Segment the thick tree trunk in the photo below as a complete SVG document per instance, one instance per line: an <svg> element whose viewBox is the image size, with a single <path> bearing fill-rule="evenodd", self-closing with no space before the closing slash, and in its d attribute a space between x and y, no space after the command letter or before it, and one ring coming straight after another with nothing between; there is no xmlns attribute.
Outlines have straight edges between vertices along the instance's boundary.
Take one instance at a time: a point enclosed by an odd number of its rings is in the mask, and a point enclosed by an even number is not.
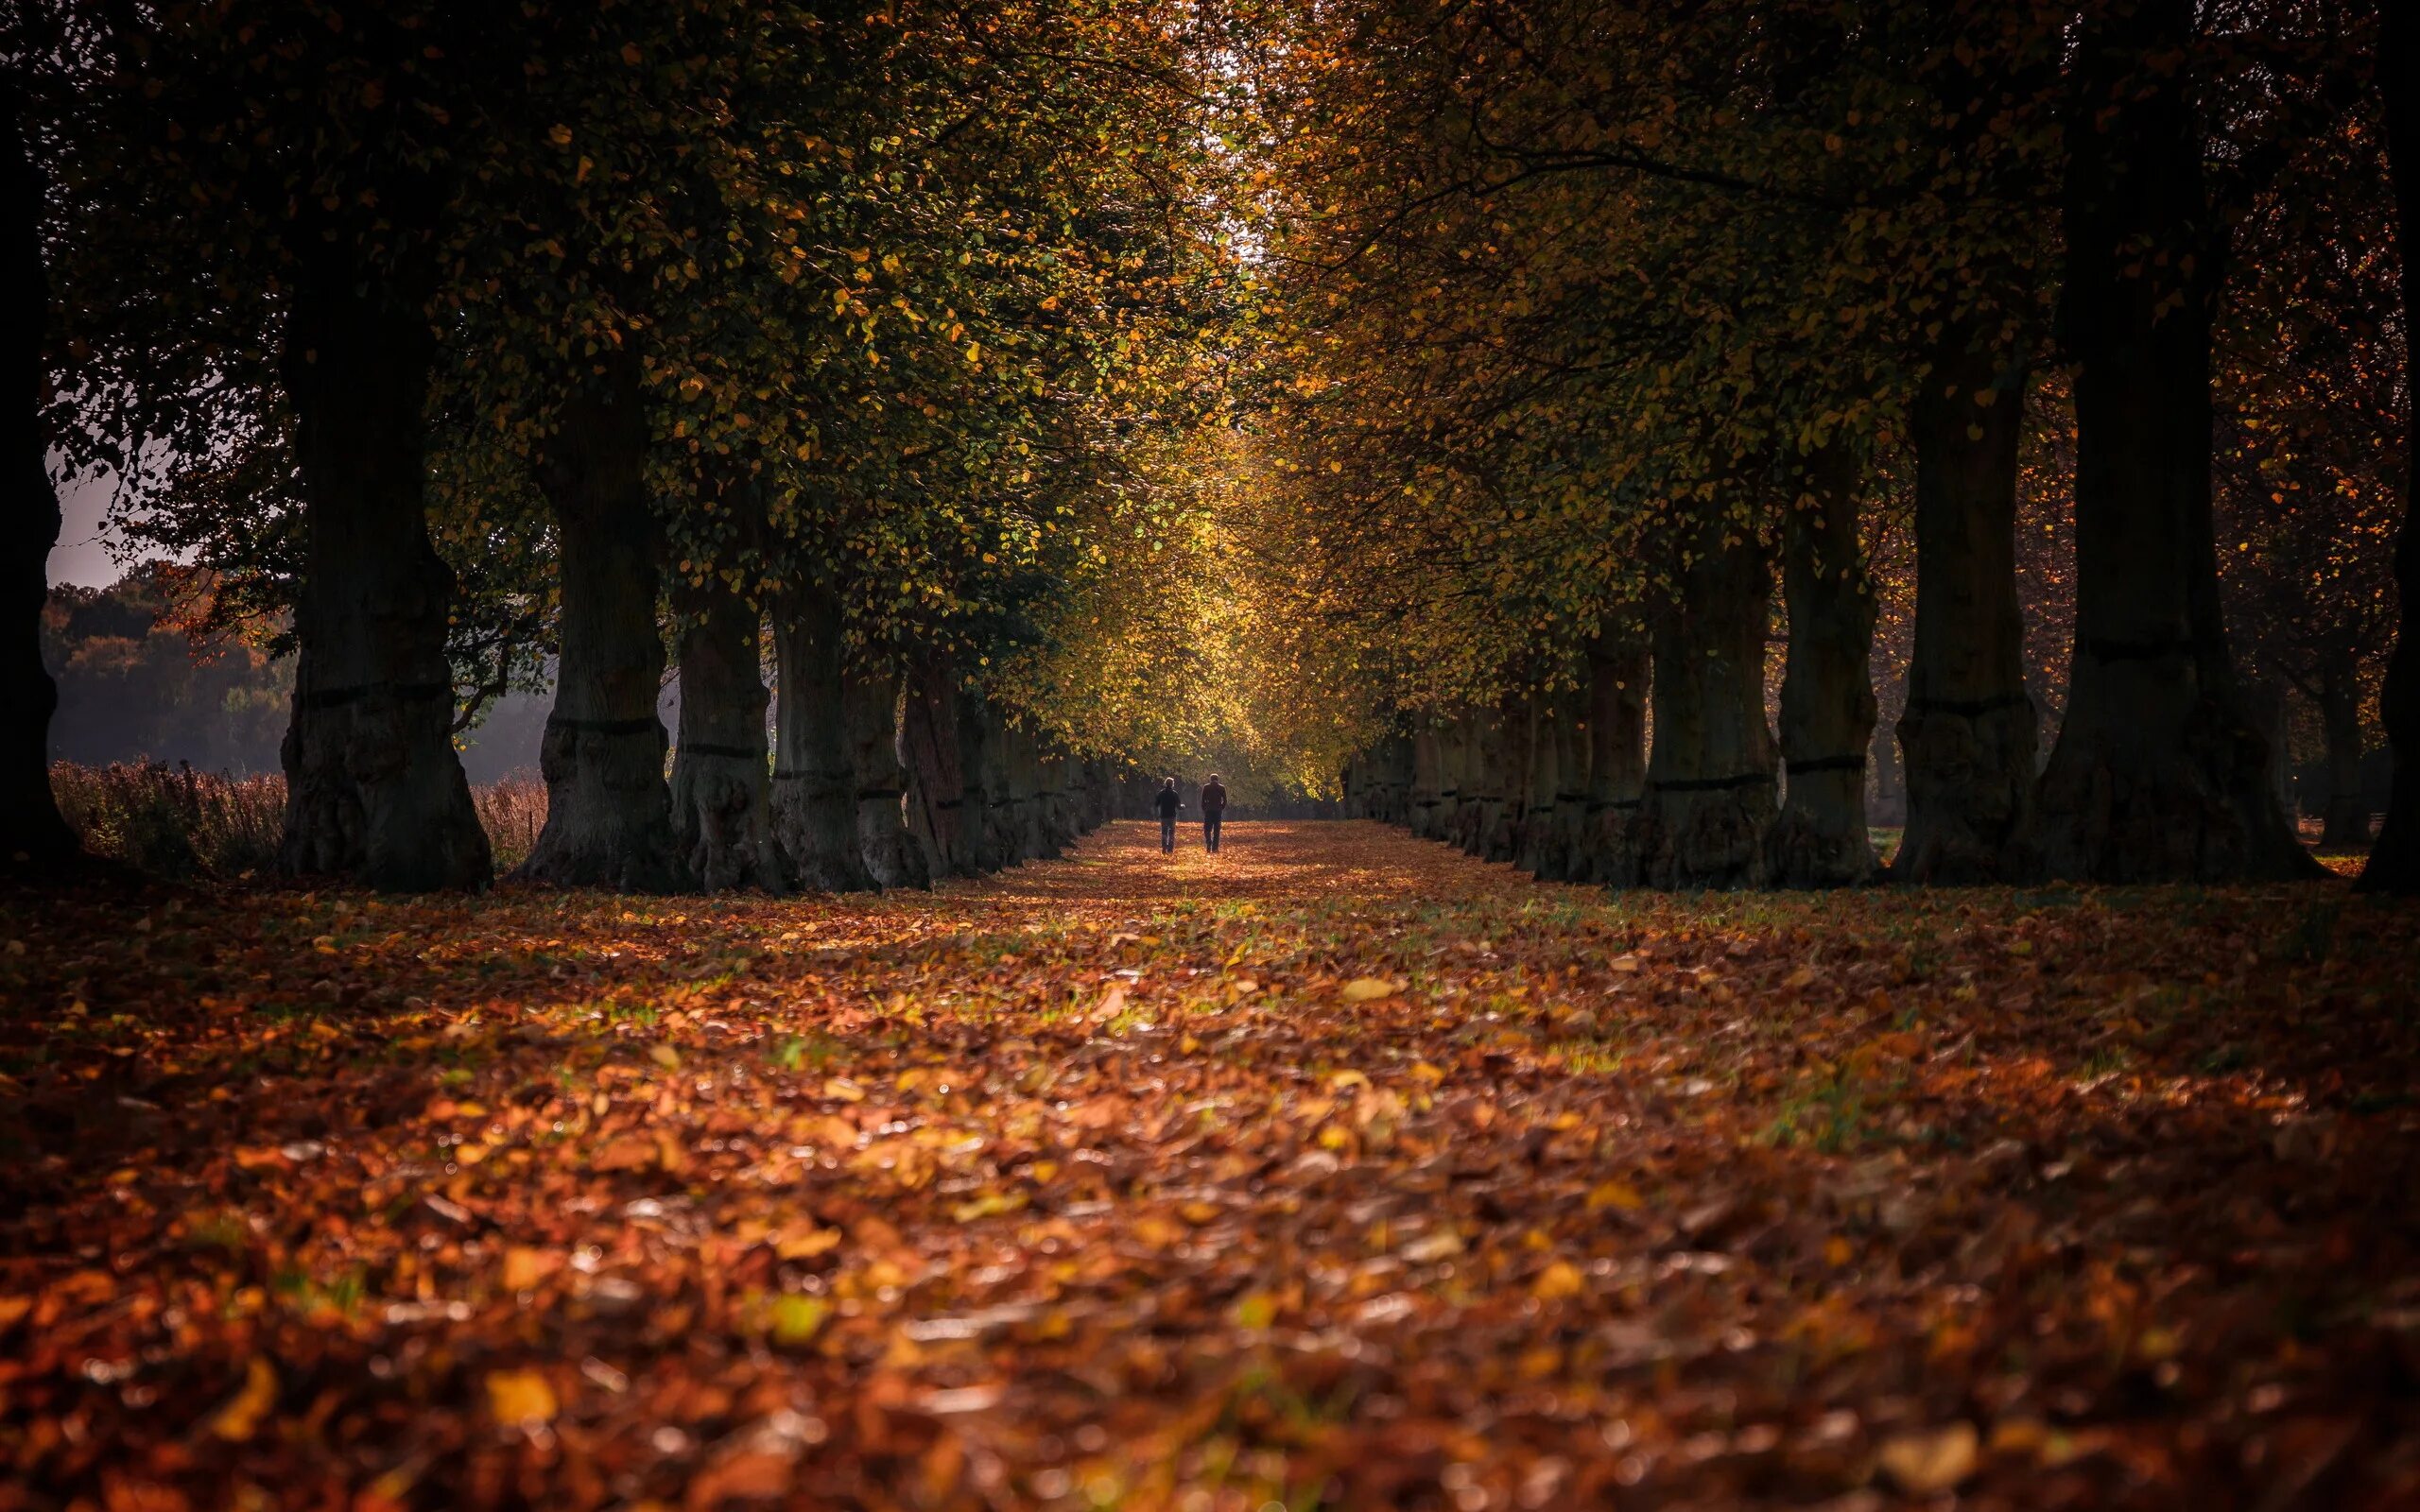
<svg viewBox="0 0 2420 1512"><path fill-rule="evenodd" d="M1526 698L1525 720L1530 731L1528 758L1524 776L1517 850L1514 861L1517 868L1543 879L1548 877L1557 794L1561 785L1560 731L1555 721L1556 707L1550 693L1533 690Z"/></svg>
<svg viewBox="0 0 2420 1512"><path fill-rule="evenodd" d="M1508 695L1501 701L1491 723L1495 737L1491 750L1489 790L1492 799L1480 839L1480 858L1488 862L1512 862L1516 857L1519 828L1527 794L1534 723L1525 696Z"/></svg>
<svg viewBox="0 0 2420 1512"><path fill-rule="evenodd" d="M1059 855L1076 840L1078 833L1071 790L1073 763L1063 755L1046 754L1037 739L1036 757L1038 813L1045 845L1051 855Z"/></svg>
<svg viewBox="0 0 2420 1512"><path fill-rule="evenodd" d="M1441 730L1442 786L1435 839L1458 849L1467 849L1464 838L1469 826L1475 790L1473 776L1476 732L1472 711L1466 707L1457 710Z"/></svg>
<svg viewBox="0 0 2420 1512"><path fill-rule="evenodd" d="M492 876L492 854L452 741L453 690L445 643L454 576L433 549L425 519L426 401L435 344L418 299L387 285L332 246L299 276L280 366L296 418L296 455L304 504L305 558L295 620L299 649L292 717L281 752L288 788L280 868L292 876L337 876L393 892L485 887Z"/></svg>
<svg viewBox="0 0 2420 1512"><path fill-rule="evenodd" d="M1910 420L1916 463L1917 604L1909 695L1897 731L1904 761L1907 829L1892 868L1895 879L1929 885L1986 883L2002 877L2007 848L2028 816L2036 774L2038 717L2023 682L2023 628L2015 576L2015 519L2024 386L1976 335L1954 326L1935 348L1932 372L1920 383Z"/></svg>
<svg viewBox="0 0 2420 1512"><path fill-rule="evenodd" d="M908 679L901 721L901 755L908 776L908 816L910 827L925 848L928 874L969 876L979 872L978 850L968 819L966 777L958 715L959 692L946 666L934 662L925 665Z"/></svg>
<svg viewBox="0 0 2420 1512"><path fill-rule="evenodd" d="M1589 691L1584 685L1560 690L1554 696L1554 721L1556 786L1547 818L1548 837L1539 874L1542 880L1580 882L1587 881L1588 852L1589 761L1591 743Z"/></svg>
<svg viewBox="0 0 2420 1512"><path fill-rule="evenodd" d="M2359 884L2362 890L2420 894L2420 402L2411 380L2410 337L2420 304L2420 250L2413 242L2420 226L2420 105L2409 81L2420 76L2420 16L2409 0L2379 0L2380 43L2377 76L2386 106L2388 148L2397 211L2406 352L2406 513L2398 537L2394 569L2400 603L2397 637L2381 696L2381 713L2394 764L2388 814Z"/></svg>
<svg viewBox="0 0 2420 1512"><path fill-rule="evenodd" d="M2078 45L2068 131L2063 338L2077 362L2077 627L2065 718L2018 845L2028 869L2046 876L2114 882L2299 877L2316 872L2266 783L2267 751L2246 714L2221 616L2211 507L2210 323L2225 247L2205 193L2191 77L2174 62L2193 50L2192 0L2114 0L2088 13Z"/></svg>
<svg viewBox="0 0 2420 1512"><path fill-rule="evenodd" d="M1408 799L1407 823L1414 838L1433 838L1436 833L1444 785L1443 743L1439 730L1433 724L1423 718L1412 735L1412 775Z"/></svg>
<svg viewBox="0 0 2420 1512"><path fill-rule="evenodd" d="M1865 813L1866 760L1876 714L1869 667L1876 610L1863 563L1858 519L1862 466L1852 449L1836 443L1806 458L1804 479L1786 520L1784 584L1789 622L1787 659L1780 701L1780 745L1787 779L1782 812L1766 843L1773 883L1788 887L1827 887L1866 884L1879 873Z"/></svg>
<svg viewBox="0 0 2420 1512"><path fill-rule="evenodd" d="M766 725L769 695L761 674L760 615L743 599L711 576L703 588L682 593L687 621L679 645L680 727L670 786L675 839L683 866L700 885L710 891L755 888L775 892L786 890L783 855L774 838Z"/></svg>
<svg viewBox="0 0 2420 1512"><path fill-rule="evenodd" d="M0 611L9 617L8 644L0 654L0 869L38 870L59 867L78 855L79 842L59 813L50 783L47 737L57 702L56 685L42 662L40 626L47 595L47 559L60 532L61 511L48 474L40 406L47 380L43 348L50 305L39 232L44 192L28 151L23 125L23 100L12 79L0 79L0 214L9 216L0 251L6 286L20 290L21 316L0 327L0 373L13 397L0 406L1 442L17 481L0 503Z"/></svg>
<svg viewBox="0 0 2420 1512"><path fill-rule="evenodd" d="M668 742L657 710L666 655L656 615L661 539L646 492L647 426L634 359L609 383L568 402L538 472L557 524L562 602L558 683L540 754L549 801L544 829L514 880L631 891L670 891L693 885L675 833L664 763Z"/></svg>
<svg viewBox="0 0 2420 1512"><path fill-rule="evenodd" d="M811 589L775 614L775 640L778 673L775 766L771 782L774 833L798 886L820 892L865 891L878 885L863 859L857 830L855 771L846 735L842 674L843 641L839 607L824 593Z"/></svg>
<svg viewBox="0 0 2420 1512"><path fill-rule="evenodd" d="M971 691L959 689L954 698L960 778L964 796L959 812L964 846L977 873L994 872L1016 862L1013 853L1005 846L1001 812L1006 796L1000 755L1000 729L986 698Z"/></svg>
<svg viewBox="0 0 2420 1512"><path fill-rule="evenodd" d="M852 767L858 844L864 867L877 885L885 888L929 888L931 878L922 847L908 827L905 812L908 776L899 758L899 687L896 678L853 669L843 674L842 714Z"/></svg>
<svg viewBox="0 0 2420 1512"><path fill-rule="evenodd" d="M2325 737L2327 783L2321 845L2326 849L2350 850L2371 844L2371 817L2361 778L2362 736L2360 715L2360 692L2357 667L2347 657L2323 670L2320 702Z"/></svg>
<svg viewBox="0 0 2420 1512"><path fill-rule="evenodd" d="M1609 646L1600 644L1591 650L1589 665L1589 747L1584 869L1575 868L1575 880L1628 887L1641 881L1633 833L1644 790L1646 767L1645 747L1649 657L1645 645L1625 644Z"/></svg>
<svg viewBox="0 0 2420 1512"><path fill-rule="evenodd" d="M1500 707L1473 708L1465 752L1461 816L1457 841L1466 853L1483 857L1491 832L1500 819L1504 804L1506 729Z"/></svg>
<svg viewBox="0 0 2420 1512"><path fill-rule="evenodd" d="M1666 890L1761 886L1770 878L1765 841L1775 816L1774 752L1764 706L1764 641L1772 586L1766 553L1753 541L1721 542L1722 527L1709 527L1703 550L1681 574L1675 601L1654 627L1653 743L1633 841L1643 884Z"/></svg>
<svg viewBox="0 0 2420 1512"><path fill-rule="evenodd" d="M1019 725L1002 729L1000 743L1008 804L1008 845L1017 861L1054 858L1057 853L1049 842L1044 819L1038 745L1032 732Z"/></svg>

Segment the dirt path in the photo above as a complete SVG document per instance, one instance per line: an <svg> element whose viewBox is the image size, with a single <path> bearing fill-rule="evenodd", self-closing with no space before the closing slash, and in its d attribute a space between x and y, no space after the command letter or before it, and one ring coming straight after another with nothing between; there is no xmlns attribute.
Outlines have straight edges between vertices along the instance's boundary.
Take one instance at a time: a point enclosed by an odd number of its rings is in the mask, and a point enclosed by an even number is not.
<svg viewBox="0 0 2420 1512"><path fill-rule="evenodd" d="M0 1505L708 1506L1498 1506L1920 1504L1960 1489L1962 1505L2394 1505L2420 1500L2420 1034L2411 984L2420 917L2324 885L2256 891L1614 899L1527 881L1369 825L1235 824L1224 854L1160 856L1153 827L1114 825L1069 859L927 894L856 900L651 900L529 894L406 903L268 891L0 905Z"/></svg>

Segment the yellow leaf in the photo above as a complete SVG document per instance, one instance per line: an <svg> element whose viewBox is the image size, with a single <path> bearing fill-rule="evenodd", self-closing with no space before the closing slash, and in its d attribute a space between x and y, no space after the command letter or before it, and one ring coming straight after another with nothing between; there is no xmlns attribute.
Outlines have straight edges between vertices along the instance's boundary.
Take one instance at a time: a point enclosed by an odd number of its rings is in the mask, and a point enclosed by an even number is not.
<svg viewBox="0 0 2420 1512"><path fill-rule="evenodd" d="M490 1372L485 1383L491 1415L501 1423L519 1424L552 1421L560 1407L554 1391L544 1375L534 1369Z"/></svg>
<svg viewBox="0 0 2420 1512"><path fill-rule="evenodd" d="M775 1252L780 1260L792 1261L812 1258L831 1250L840 1243L843 1234L838 1228L815 1228L784 1235L775 1245Z"/></svg>
<svg viewBox="0 0 2420 1512"><path fill-rule="evenodd" d="M667 1070L677 1070L681 1063L678 1052L669 1045L658 1043L649 1048L649 1057L658 1065Z"/></svg>
<svg viewBox="0 0 2420 1512"><path fill-rule="evenodd" d="M828 1305L823 1299L792 1294L781 1296L773 1305L769 1331L775 1342L792 1347L807 1343L818 1332L828 1313Z"/></svg>
<svg viewBox="0 0 2420 1512"><path fill-rule="evenodd" d="M1599 1184L1588 1193L1585 1205L1588 1211L1596 1211L1610 1208L1625 1211L1639 1211L1644 1205L1644 1197L1632 1184L1619 1179L1612 1179Z"/></svg>
<svg viewBox="0 0 2420 1512"><path fill-rule="evenodd" d="M1394 983L1383 978L1366 976L1353 979L1342 988L1340 995L1346 1002L1355 1003L1376 1001L1393 995L1397 989Z"/></svg>
<svg viewBox="0 0 2420 1512"><path fill-rule="evenodd" d="M274 1405L279 1384L275 1369L266 1358L256 1355L247 1363L245 1384L219 1410L210 1423L210 1432L216 1437L231 1442L243 1442L252 1437Z"/></svg>
<svg viewBox="0 0 2420 1512"><path fill-rule="evenodd" d="M1541 1300L1552 1301L1578 1296L1585 1289L1585 1278L1579 1268L1566 1262L1558 1260L1548 1264L1532 1284L1531 1295Z"/></svg>
<svg viewBox="0 0 2420 1512"><path fill-rule="evenodd" d="M1899 1434L1883 1442L1876 1459L1881 1469L1903 1492L1917 1496L1933 1495L1952 1488L1973 1472L1979 1461L1979 1437L1973 1424L1961 1420L1940 1428Z"/></svg>

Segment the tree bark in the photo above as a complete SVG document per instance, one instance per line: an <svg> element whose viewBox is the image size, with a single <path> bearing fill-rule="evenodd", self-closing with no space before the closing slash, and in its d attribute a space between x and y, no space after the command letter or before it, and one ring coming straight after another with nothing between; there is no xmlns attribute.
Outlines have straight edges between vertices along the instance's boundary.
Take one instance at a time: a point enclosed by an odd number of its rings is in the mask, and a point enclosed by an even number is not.
<svg viewBox="0 0 2420 1512"><path fill-rule="evenodd" d="M1581 685L1558 691L1554 698L1554 720L1556 786L1547 818L1548 836L1539 873L1542 880L1585 882L1589 863L1588 828L1590 730L1589 690Z"/></svg>
<svg viewBox="0 0 2420 1512"><path fill-rule="evenodd" d="M648 431L634 354L600 385L568 401L538 471L557 524L562 604L557 690L541 747L541 768L548 788L547 819L515 881L663 893L694 885L675 833L664 763L669 742L657 711L666 657L657 617L660 533L646 494Z"/></svg>
<svg viewBox="0 0 2420 1512"><path fill-rule="evenodd" d="M1534 877L1547 878L1551 857L1556 796L1560 788L1560 732L1554 718L1556 708L1550 694L1534 690L1525 698L1524 718L1529 733L1527 759L1523 778L1515 867Z"/></svg>
<svg viewBox="0 0 2420 1512"><path fill-rule="evenodd" d="M1575 880L1627 887L1639 885L1641 878L1632 831L1641 804L1646 772L1645 746L1649 653L1644 644L1599 644L1589 654L1589 747L1584 869L1575 868Z"/></svg>
<svg viewBox="0 0 2420 1512"><path fill-rule="evenodd" d="M2420 252L2412 241L2420 221L2420 105L2409 81L2420 77L2420 19L2408 0L2379 0L2380 43L2376 74L2385 101L2390 168L2395 198L2406 351L2406 513L2398 536L2394 568L2400 604L2397 637L2381 696L2381 712L2393 758L2393 783L2387 815L2359 885L2362 890L2406 894L2420 893L2420 398L2413 398L2410 345L2415 313L2420 313Z"/></svg>
<svg viewBox="0 0 2420 1512"><path fill-rule="evenodd" d="M946 665L930 662L910 675L906 687L901 722L901 753L908 777L908 814L910 827L924 846L929 875L971 876L979 873L977 849L968 818L968 792L958 715L959 692Z"/></svg>
<svg viewBox="0 0 2420 1512"><path fill-rule="evenodd" d="M921 846L908 826L905 806L908 776L899 758L899 683L891 677L853 668L843 674L841 696L845 733L851 760L859 852L869 876L882 888L929 888L931 878Z"/></svg>
<svg viewBox="0 0 2420 1512"><path fill-rule="evenodd" d="M1412 735L1412 775L1408 799L1407 825L1415 838L1433 838L1436 833L1444 785L1443 740L1436 726L1423 718Z"/></svg>
<svg viewBox="0 0 2420 1512"><path fill-rule="evenodd" d="M13 398L0 408L9 433L0 438L18 480L0 507L0 592L10 625L6 651L0 654L0 868L37 871L58 868L78 856L80 843L60 814L51 787L47 739L58 691L41 658L41 622L47 596L47 559L59 537L62 514L49 477L41 406L47 381L44 349L51 303L39 234L44 191L25 139L22 92L13 77L0 79L0 201L9 219L5 234L6 285L20 289L21 316L0 327L0 359Z"/></svg>
<svg viewBox="0 0 2420 1512"><path fill-rule="evenodd" d="M2325 738L2327 790L2324 810L2322 847L2347 850L2371 844L2371 816L2361 779L2362 735L2360 715L2360 694L2357 666L2348 655L2326 665L2322 674L2320 702Z"/></svg>
<svg viewBox="0 0 2420 1512"><path fill-rule="evenodd" d="M2015 526L2024 386L1982 342L1981 334L1952 326L1935 348L1930 374L1920 382L1910 419L1916 463L1917 604L1908 700L1898 727L1907 808L1905 834L1891 869L1894 879L1927 885L1989 883L2003 876L2008 847L2030 813L2038 752L2037 714L2023 682L2023 627L2015 576Z"/></svg>
<svg viewBox="0 0 2420 1512"><path fill-rule="evenodd" d="M776 613L775 638L778 677L775 766L771 779L774 833L797 885L805 889L833 893L872 890L877 885L862 856L857 832L855 772L846 736L842 689L843 639L839 607L826 593L809 589Z"/></svg>
<svg viewBox="0 0 2420 1512"><path fill-rule="evenodd" d="M2300 877L2315 871L2265 781L2267 751L2245 712L2220 610L2212 519L2210 351L2212 312L2226 246L2206 197L2189 71L2174 66L2195 42L2192 0L2115 0L2088 12L2077 47L2068 126L2063 337L2077 365L2077 622L2065 720L2017 845L2027 870L2047 876L2120 883Z"/></svg>
<svg viewBox="0 0 2420 1512"><path fill-rule="evenodd" d="M1457 841L1465 853L1483 857L1492 829L1498 822L1504 804L1504 749L1507 739L1500 707L1473 708L1465 748L1465 763L1461 787L1461 811Z"/></svg>
<svg viewBox="0 0 2420 1512"><path fill-rule="evenodd" d="M1782 812L1766 842L1772 880L1781 886L1814 888L1863 885L1880 871L1871 842L1865 800L1866 761L1876 713L1869 667L1876 610L1863 563L1858 519L1862 464L1851 448L1836 442L1805 458L1803 480L1787 516L1783 576L1789 621L1787 662L1780 700L1780 745L1787 776Z"/></svg>
<svg viewBox="0 0 2420 1512"><path fill-rule="evenodd" d="M1490 770L1489 787L1492 802L1481 835L1480 858L1491 863L1515 861L1520 822L1526 800L1534 724L1526 696L1508 695L1499 702L1492 726L1495 735Z"/></svg>
<svg viewBox="0 0 2420 1512"><path fill-rule="evenodd" d="M966 849L977 872L986 874L1014 864L1014 855L1005 845L1000 808L1006 799L999 750L999 726L986 699L975 692L959 689L954 701L963 799L959 812Z"/></svg>
<svg viewBox="0 0 2420 1512"><path fill-rule="evenodd" d="M704 588L683 593L688 621L680 642L680 728L670 786L676 845L686 870L708 892L752 888L780 893L788 887L782 854L774 837L766 727L769 696L761 675L760 615L745 600L710 576Z"/></svg>
<svg viewBox="0 0 2420 1512"><path fill-rule="evenodd" d="M391 892L484 888L493 875L491 850L452 741L453 690L445 643L454 576L433 549L425 519L425 410L435 343L418 296L354 265L347 247L331 243L298 277L280 364L296 420L295 446L304 505L305 563L294 619L299 651L291 720L281 755L288 788L280 866L288 876L337 876Z"/></svg>
<svg viewBox="0 0 2420 1512"><path fill-rule="evenodd" d="M1700 551L1679 575L1677 600L1657 621L1653 638L1652 700L1654 738L1632 843L1644 885L1666 890L1761 886L1770 879L1766 839L1775 816L1774 752L1764 707L1764 647L1772 576L1765 551L1753 541L1725 541L1719 522L1706 528Z"/></svg>

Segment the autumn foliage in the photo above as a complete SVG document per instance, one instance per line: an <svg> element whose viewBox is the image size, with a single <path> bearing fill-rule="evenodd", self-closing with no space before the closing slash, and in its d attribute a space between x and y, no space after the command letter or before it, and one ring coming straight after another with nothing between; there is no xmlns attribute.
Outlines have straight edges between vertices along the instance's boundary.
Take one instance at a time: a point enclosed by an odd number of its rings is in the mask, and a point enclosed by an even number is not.
<svg viewBox="0 0 2420 1512"><path fill-rule="evenodd" d="M2413 1081L2420 1056L2410 977L2420 917L2329 890L1949 892L1688 900L1548 887L1369 825L1237 826L1223 855L1162 858L1143 826L1112 826L1071 858L912 897L644 902L579 893L406 902L300 891L16 897L0 918L7 1168L0 1179L0 1504L145 1506L1338 1506L1866 1505L2404 1505L2420 1493Z"/></svg>

